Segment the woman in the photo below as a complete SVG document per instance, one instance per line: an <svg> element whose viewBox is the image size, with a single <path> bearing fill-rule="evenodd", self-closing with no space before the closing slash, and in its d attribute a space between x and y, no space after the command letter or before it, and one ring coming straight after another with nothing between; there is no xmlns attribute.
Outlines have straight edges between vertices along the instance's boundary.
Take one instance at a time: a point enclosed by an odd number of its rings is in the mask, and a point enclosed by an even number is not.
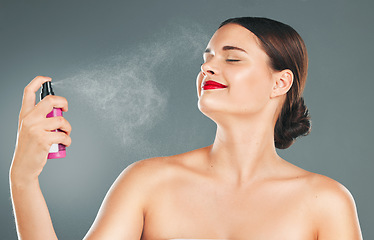
<svg viewBox="0 0 374 240"><path fill-rule="evenodd" d="M179 155L142 160L129 166L119 177L108 192L96 219L85 239L247 239L327 240L334 239L345 240L362 239L354 201L348 190L334 180L299 168L287 162L277 155L275 148L288 148L298 136L308 134L310 130L309 116L302 95L307 73L307 52L301 37L289 26L269 18L233 18L224 22L212 37L204 54L204 61L197 79L198 104L200 111L217 123L216 137L212 145ZM69 136L71 129L69 123L63 118L46 119L45 115L54 107L67 111L67 102L63 97L49 96L35 106L35 93L41 84L52 79L40 76L35 78L25 89L20 118L17 144L10 173L12 197L19 236L23 239L56 239L48 210L38 184L38 177L45 164L49 148L52 143L61 143L69 147L71 141ZM54 129L60 129L65 132L49 132Z"/></svg>

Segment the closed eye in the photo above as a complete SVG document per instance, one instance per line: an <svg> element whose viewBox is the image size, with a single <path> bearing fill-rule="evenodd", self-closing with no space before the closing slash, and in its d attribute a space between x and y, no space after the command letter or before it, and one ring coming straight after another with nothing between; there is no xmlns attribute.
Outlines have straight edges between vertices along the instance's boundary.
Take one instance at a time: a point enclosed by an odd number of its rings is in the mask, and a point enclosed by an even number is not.
<svg viewBox="0 0 374 240"><path fill-rule="evenodd" d="M235 59L226 59L227 62L237 62L241 60Z"/></svg>

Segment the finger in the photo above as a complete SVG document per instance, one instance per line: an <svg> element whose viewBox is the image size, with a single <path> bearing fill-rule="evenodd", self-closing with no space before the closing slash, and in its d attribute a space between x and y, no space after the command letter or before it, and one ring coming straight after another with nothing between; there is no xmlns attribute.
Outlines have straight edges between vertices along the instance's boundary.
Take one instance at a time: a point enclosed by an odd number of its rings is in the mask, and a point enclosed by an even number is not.
<svg viewBox="0 0 374 240"><path fill-rule="evenodd" d="M34 107L35 105L36 96L35 94L44 82L51 81L50 77L41 76L37 76L25 87L23 97L22 103L21 112L23 116L30 112Z"/></svg>
<svg viewBox="0 0 374 240"><path fill-rule="evenodd" d="M58 129L64 132L68 135L70 135L72 129L70 124L64 117L60 116L56 117L53 117L45 119L42 123L43 125L44 130L48 131L52 131Z"/></svg>
<svg viewBox="0 0 374 240"><path fill-rule="evenodd" d="M48 132L48 136L49 142L50 145L55 144L62 144L68 147L71 145L71 137L66 134L67 133L61 132Z"/></svg>
<svg viewBox="0 0 374 240"><path fill-rule="evenodd" d="M36 114L40 114L43 116L45 116L53 110L53 108L61 108L64 112L68 111L68 103L66 98L60 96L48 95L41 101L36 105L35 110Z"/></svg>

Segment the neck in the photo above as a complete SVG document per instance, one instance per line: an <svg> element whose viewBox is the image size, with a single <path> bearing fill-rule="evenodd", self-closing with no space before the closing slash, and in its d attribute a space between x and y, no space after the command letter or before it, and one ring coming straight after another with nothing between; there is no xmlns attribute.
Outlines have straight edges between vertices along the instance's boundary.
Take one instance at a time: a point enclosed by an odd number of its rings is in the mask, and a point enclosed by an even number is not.
<svg viewBox="0 0 374 240"><path fill-rule="evenodd" d="M271 171L275 163L279 162L280 157L277 154L275 150L274 139L274 125L270 122L253 121L252 123L246 122L235 122L235 124L230 124L230 126L217 124L217 130L215 140L209 151L209 159L211 167L218 173L228 179L229 179L238 183L242 182L246 182L250 179L254 180L265 175Z"/></svg>

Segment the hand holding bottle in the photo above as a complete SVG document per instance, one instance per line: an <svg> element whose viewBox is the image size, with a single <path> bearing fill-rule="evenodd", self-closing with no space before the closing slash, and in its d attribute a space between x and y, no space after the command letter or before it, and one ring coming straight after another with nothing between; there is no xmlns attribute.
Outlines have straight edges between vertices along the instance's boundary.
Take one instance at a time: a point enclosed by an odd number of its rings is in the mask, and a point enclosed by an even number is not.
<svg viewBox="0 0 374 240"><path fill-rule="evenodd" d="M36 105L36 93L44 82L52 81L49 77L38 76L29 83L24 90L22 105L19 118L17 141L11 169L11 179L19 181L28 181L37 178L41 172L47 160L47 157L52 144L62 144L69 147L71 143L70 133L71 127L67 120L61 116L48 118L47 115L55 108L61 108L63 112L68 110L68 104L66 99L58 96L48 95ZM55 131L57 129L62 131Z"/></svg>

